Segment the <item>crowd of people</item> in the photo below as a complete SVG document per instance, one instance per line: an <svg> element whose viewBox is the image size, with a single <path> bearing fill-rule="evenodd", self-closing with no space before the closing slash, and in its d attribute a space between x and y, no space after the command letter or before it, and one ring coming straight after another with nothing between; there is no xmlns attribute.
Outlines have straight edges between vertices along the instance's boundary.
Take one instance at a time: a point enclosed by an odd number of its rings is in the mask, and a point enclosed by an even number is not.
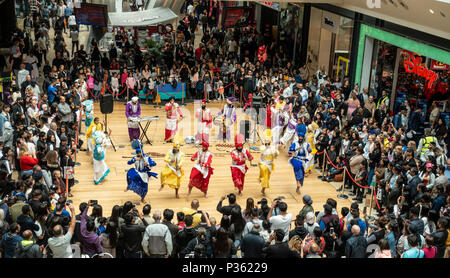
<svg viewBox="0 0 450 278"><path fill-rule="evenodd" d="M295 66L287 60L284 49L251 27L225 29L217 27L206 2L185 1L186 14L178 24L177 32L183 35L181 40L167 45L159 58L142 53L134 38L117 33L115 43L109 52L101 54L95 39L91 41L89 55L82 44L78 45L78 28L64 2L57 4L53 1L34 2L24 9L24 27L16 30L4 76L14 76L10 82L4 81L0 119L0 228L2 257L74 257L71 243L80 247L80 254L131 258L144 257L282 257L370 257L435 258L449 257L450 160L448 156L448 127L438 103L429 100L430 109L406 100L391 116L391 93L378 86L379 90L371 92L366 88L351 87L348 78L332 80L325 70L312 71L309 65ZM125 98L126 94L119 94L126 88L138 92L141 102L148 102L155 84L186 82L189 99L202 99L206 102L233 96L241 108L255 97L261 97L266 117L265 126L274 132L268 141L281 151L289 147L288 142L297 141L300 133L314 158L305 171L315 166L324 170L323 180L340 180L346 171L345 189L351 189L353 204L338 211L336 201L329 198L321 211L314 211L311 196L303 195L304 208L294 217L288 212L286 203L278 199L273 201L248 199L244 210L238 205L234 194L222 197L216 209L224 215L219 222L199 207L199 201L193 201L191 207L177 213L170 209L152 211L149 203L139 212L131 202L114 206L110 217L104 218L101 205L92 202L80 204L78 216L67 198L72 196L74 157L76 151L85 147L77 134L83 109L83 101L97 98L103 90L112 90L117 98ZM374 194L377 217L373 221L360 206L368 194ZM194 44L198 24L202 29L201 44ZM257 54L261 46L267 51L262 55ZM221 204L228 197L229 206ZM70 31L71 40L64 35ZM72 40L72 50L67 46Z"/></svg>

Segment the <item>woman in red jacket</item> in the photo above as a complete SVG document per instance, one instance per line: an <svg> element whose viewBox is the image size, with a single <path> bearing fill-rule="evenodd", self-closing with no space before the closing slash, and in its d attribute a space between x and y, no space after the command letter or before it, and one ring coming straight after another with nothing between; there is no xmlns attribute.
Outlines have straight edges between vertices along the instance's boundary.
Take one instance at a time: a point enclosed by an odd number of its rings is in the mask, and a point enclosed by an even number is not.
<svg viewBox="0 0 450 278"><path fill-rule="evenodd" d="M33 171L33 167L38 164L38 160L33 153L33 156L30 156L28 149L23 147L24 148L21 148L19 153L20 161L20 167L22 171L21 174L22 177L25 173L26 174L32 175Z"/></svg>

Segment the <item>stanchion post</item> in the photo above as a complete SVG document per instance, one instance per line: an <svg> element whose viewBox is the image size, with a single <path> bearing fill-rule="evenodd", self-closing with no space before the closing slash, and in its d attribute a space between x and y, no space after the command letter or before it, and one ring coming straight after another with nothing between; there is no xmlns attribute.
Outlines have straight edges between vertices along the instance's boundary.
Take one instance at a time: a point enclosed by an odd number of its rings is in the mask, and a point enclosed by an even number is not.
<svg viewBox="0 0 450 278"><path fill-rule="evenodd" d="M343 178L343 183L341 189L341 193L336 196L340 199L346 199L349 197L345 194L344 193L345 181L346 173L346 169L344 165Z"/></svg>
<svg viewBox="0 0 450 278"><path fill-rule="evenodd" d="M185 83L183 83L182 86L182 104L184 104L185 92Z"/></svg>
<svg viewBox="0 0 450 278"><path fill-rule="evenodd" d="M373 215L372 214L373 204L374 192L374 188L371 188L371 194L370 207L369 216ZM372 187L371 185L370 187Z"/></svg>
<svg viewBox="0 0 450 278"><path fill-rule="evenodd" d="M322 165L323 163L322 168L322 175L321 179L322 178L324 177L325 167L326 151L325 149L323 152L323 158Z"/></svg>

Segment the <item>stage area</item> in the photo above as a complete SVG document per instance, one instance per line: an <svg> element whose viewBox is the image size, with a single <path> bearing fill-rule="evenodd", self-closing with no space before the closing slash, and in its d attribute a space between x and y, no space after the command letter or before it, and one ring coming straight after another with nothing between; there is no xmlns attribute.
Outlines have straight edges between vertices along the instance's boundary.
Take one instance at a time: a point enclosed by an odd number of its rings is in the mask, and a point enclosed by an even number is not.
<svg viewBox="0 0 450 278"><path fill-rule="evenodd" d="M112 131L111 137L117 149L116 153L112 148L107 149L106 162L111 171L104 181L99 185L94 185L93 178L92 157L81 151L77 154L77 161L82 164L75 168L75 178L80 182L72 188L72 199L78 213L78 203L94 199L103 207L103 216L110 216L112 208L115 204L122 205L128 200L138 204L141 198L131 191L124 192L126 185L126 171L131 167L126 163L133 156L128 134L125 112L125 106L123 102L114 102L114 112L108 116L108 126ZM218 128L214 125L209 149L214 155L212 166L215 170L211 179L206 200L200 191L194 188L190 197L187 196L190 171L195 164L189 159L197 150L194 144L183 144L180 149L186 156L184 167L185 174L179 193L181 199L175 199L175 191L166 185L160 193L160 180L152 179L149 183L149 191L145 199L152 207L152 211L170 208L176 212L185 207L189 207L192 199L198 199L200 203L200 210L205 210L220 222L221 214L215 210L220 197L233 192L237 194L232 182L230 169L231 157L227 151L233 148L216 147L217 144L224 144L216 140ZM338 213L343 206L350 207L351 200L338 200L335 186L317 179L320 174L316 169L306 178L302 190L302 195L297 195L295 178L292 168L288 163L287 149L280 149L280 155L275 163L275 169L271 176L270 188L266 190L266 198L270 201L279 196L284 196L288 206L288 212L293 214L294 218L303 206L301 198L304 194L309 194L313 200L313 206L316 211L322 210L327 198L334 198L338 203ZM151 170L160 174L164 164L163 159L168 149L172 148L172 144L164 142L165 114L163 106L159 109L149 104L141 104L141 117L160 116L159 120L151 123L147 134L153 145L148 144L144 137L144 153L153 152L152 158L158 165ZM245 210L246 198L254 198L256 202L263 198L258 180L259 168L249 165L243 195L237 197L239 205ZM185 137L195 135L194 114L194 104L190 103L182 107L183 114L187 117L178 124ZM223 106L223 102L212 102L207 105L215 115ZM99 102L95 102L94 116L104 121L104 115L100 113ZM238 110L238 119L235 125L236 133L239 128L239 121L248 116ZM251 150L255 166L259 160L259 152ZM252 144L246 144L245 147L254 146L259 147L260 143ZM82 132L85 132L84 122L82 122ZM141 210L144 205L140 204L136 207ZM85 141L85 135L80 136ZM227 144L234 144L234 140ZM226 199L223 204L228 204Z"/></svg>

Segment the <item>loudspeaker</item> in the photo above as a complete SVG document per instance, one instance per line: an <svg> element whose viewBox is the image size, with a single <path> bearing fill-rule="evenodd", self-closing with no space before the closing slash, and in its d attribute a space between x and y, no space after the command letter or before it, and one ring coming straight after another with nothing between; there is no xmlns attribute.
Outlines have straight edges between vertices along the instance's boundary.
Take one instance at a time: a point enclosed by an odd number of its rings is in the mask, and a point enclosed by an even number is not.
<svg viewBox="0 0 450 278"><path fill-rule="evenodd" d="M250 136L250 134L251 122L248 120L241 120L240 123L240 130L239 128L240 134L244 135L245 140L248 140Z"/></svg>
<svg viewBox="0 0 450 278"><path fill-rule="evenodd" d="M100 103L101 113L104 114L111 114L113 111L114 104L113 102L113 98L112 94L103 94L100 98Z"/></svg>

